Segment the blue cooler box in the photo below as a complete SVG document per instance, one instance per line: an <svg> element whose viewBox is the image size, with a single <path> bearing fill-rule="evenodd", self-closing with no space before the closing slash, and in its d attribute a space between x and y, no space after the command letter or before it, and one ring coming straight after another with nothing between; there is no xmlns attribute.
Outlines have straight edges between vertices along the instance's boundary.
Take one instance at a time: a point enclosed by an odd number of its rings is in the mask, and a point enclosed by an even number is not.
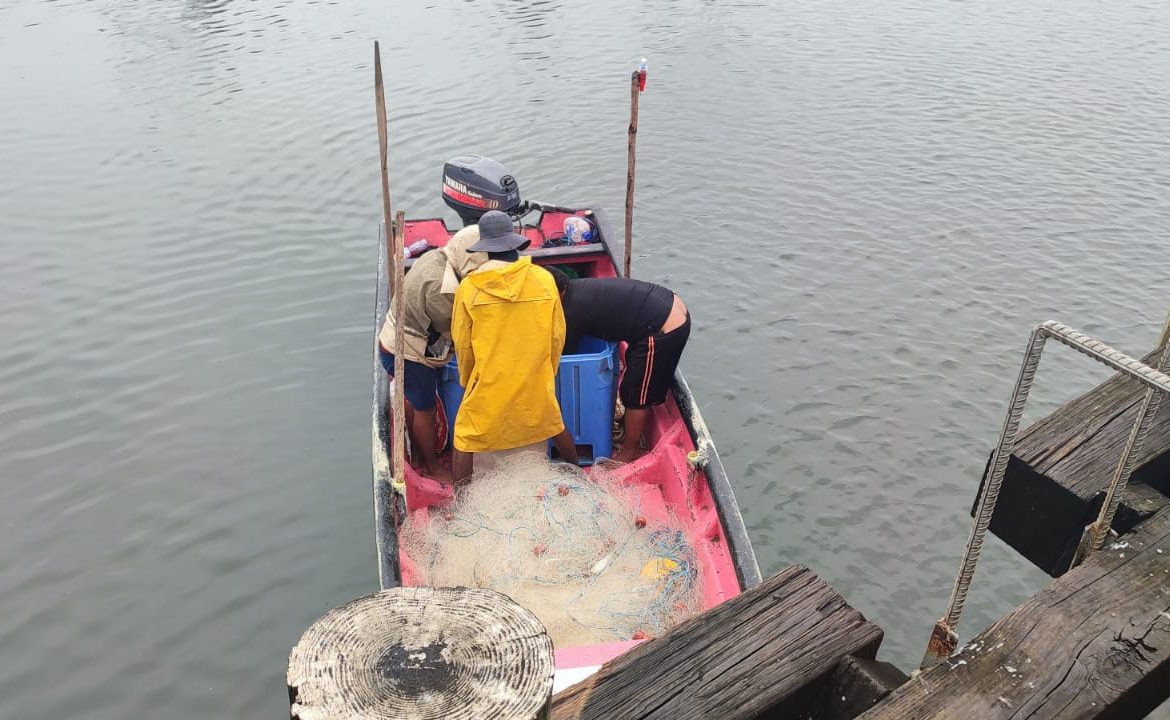
<svg viewBox="0 0 1170 720"><path fill-rule="evenodd" d="M612 456L612 431L618 370L616 356L616 344L591 337L583 337L575 355L562 355L556 379L556 395L565 425L573 435L582 464L592 464L596 458ZM441 394L452 436L454 436L455 419L463 396L456 359L453 358L441 371Z"/></svg>

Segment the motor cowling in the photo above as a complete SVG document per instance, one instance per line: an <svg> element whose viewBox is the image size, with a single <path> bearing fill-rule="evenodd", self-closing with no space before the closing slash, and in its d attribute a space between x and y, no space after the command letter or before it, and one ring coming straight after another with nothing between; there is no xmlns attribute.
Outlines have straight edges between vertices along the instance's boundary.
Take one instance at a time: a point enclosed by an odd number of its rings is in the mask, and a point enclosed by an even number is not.
<svg viewBox="0 0 1170 720"><path fill-rule="evenodd" d="M492 159L476 155L465 155L448 160L444 165L442 195L446 204L458 213L465 226L477 223L480 217L487 211L496 210L514 214L520 209L521 203L517 181L502 164Z"/></svg>

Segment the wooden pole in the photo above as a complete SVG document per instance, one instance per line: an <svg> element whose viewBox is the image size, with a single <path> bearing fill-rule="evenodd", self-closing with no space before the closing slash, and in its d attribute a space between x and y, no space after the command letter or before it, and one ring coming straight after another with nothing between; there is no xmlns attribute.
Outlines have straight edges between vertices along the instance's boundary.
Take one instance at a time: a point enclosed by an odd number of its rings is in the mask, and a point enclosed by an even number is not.
<svg viewBox="0 0 1170 720"><path fill-rule="evenodd" d="M392 428L392 462L393 482L396 488L405 488L405 440L406 434L404 400L403 315L403 297L399 290L403 287L404 265L402 233L393 221L390 187L388 172L388 132L379 43L375 41L374 49L376 109L377 115L384 222L386 229L389 279L392 307L390 311L394 313L396 331L394 353L394 377L399 380L394 386Z"/></svg>
<svg viewBox="0 0 1170 720"><path fill-rule="evenodd" d="M639 96L645 80L645 60L642 67L631 74L630 121L628 129L628 159L625 210L625 241L623 271L625 277L631 277L632 235L636 154L636 139L638 127L638 104Z"/></svg>
<svg viewBox="0 0 1170 720"><path fill-rule="evenodd" d="M403 473L405 466L404 452L406 435L404 401L405 395L404 356L404 293L395 293L392 309L395 315L395 377L404 379L402 385L397 385L393 401L394 422L396 428L401 427L401 431L396 429L394 439L395 445L394 460L396 464L395 483L404 492L405 478ZM404 288L405 259L404 246L404 212L400 210L396 212L394 226L394 283L396 288Z"/></svg>
<svg viewBox="0 0 1170 720"><path fill-rule="evenodd" d="M389 279L391 295L394 289L394 255L391 251L393 246L392 220L393 218L388 170L388 139L387 114L385 104L379 42L375 40L374 49L376 109L377 114L383 211L386 231L387 259L387 275Z"/></svg>
<svg viewBox="0 0 1170 720"><path fill-rule="evenodd" d="M532 720L547 718L553 685L554 661L552 641L536 616L501 593L485 589L398 587L361 597L325 614L308 629L290 653L286 678L292 719L311 720L475 720L485 718Z"/></svg>
<svg viewBox="0 0 1170 720"><path fill-rule="evenodd" d="M406 243L406 212L398 211L394 216L394 288L406 288L406 254L403 249ZM406 304L405 293L394 293L393 305L394 315L394 327L399 329L394 335L394 377L401 377L402 368L405 336L402 332L402 326L406 321ZM399 412L405 392L395 393L394 402L394 412ZM395 414L394 418L395 424L401 416Z"/></svg>

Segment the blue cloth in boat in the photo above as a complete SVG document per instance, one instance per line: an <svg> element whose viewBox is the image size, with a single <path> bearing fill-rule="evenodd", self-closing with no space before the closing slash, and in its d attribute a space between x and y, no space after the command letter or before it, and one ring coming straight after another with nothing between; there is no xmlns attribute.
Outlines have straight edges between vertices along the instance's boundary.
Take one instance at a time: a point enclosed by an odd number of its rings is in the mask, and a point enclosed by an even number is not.
<svg viewBox="0 0 1170 720"><path fill-rule="evenodd" d="M436 394L439 388L440 374L439 369L409 360L404 360L405 388L405 398L414 409L424 411L432 410L436 404ZM379 354L383 367L392 379L394 372L394 355L388 351L379 342Z"/></svg>

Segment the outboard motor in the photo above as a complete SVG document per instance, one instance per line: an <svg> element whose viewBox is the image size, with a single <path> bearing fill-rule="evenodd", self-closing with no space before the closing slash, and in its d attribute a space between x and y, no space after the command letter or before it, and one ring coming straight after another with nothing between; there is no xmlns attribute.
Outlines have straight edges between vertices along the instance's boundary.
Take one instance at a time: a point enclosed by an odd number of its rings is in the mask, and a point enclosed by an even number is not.
<svg viewBox="0 0 1170 720"><path fill-rule="evenodd" d="M454 158L444 164L442 196L447 205L457 212L465 226L475 224L484 213L491 210L499 210L514 215L521 210L520 196L517 182L502 164L494 160L476 155L467 155Z"/></svg>

